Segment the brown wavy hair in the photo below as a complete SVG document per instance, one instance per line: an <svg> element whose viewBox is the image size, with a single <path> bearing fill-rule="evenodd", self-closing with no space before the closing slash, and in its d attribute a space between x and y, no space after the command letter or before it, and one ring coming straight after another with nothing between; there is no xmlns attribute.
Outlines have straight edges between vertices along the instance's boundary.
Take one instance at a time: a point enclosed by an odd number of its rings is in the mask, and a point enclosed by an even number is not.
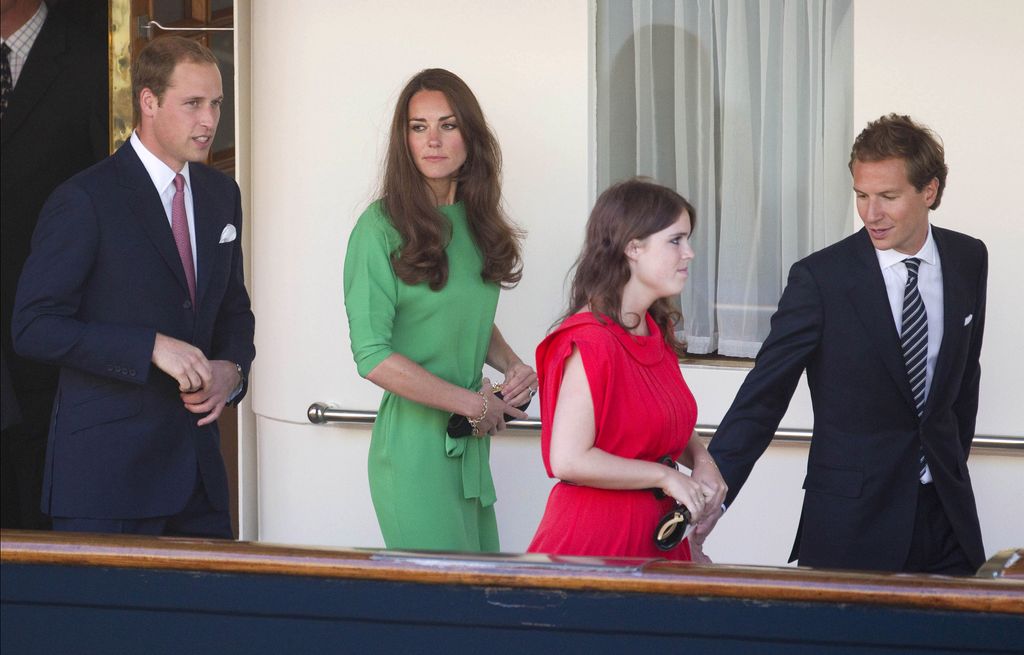
<svg viewBox="0 0 1024 655"><path fill-rule="evenodd" d="M437 291L446 285L449 269L445 248L451 240L450 225L435 206L435 200L408 147L409 103L415 93L426 90L442 92L452 108L466 148L466 159L457 176L456 200L463 201L472 236L483 257L482 278L511 289L521 280L522 270L520 243L525 233L511 222L501 206L501 153L496 138L488 126L476 97L462 79L445 69L425 69L412 77L400 93L394 113L380 195L392 223L400 235L402 244L392 255L392 264L397 276L407 284L428 283L431 289Z"/></svg>
<svg viewBox="0 0 1024 655"><path fill-rule="evenodd" d="M852 173L854 162L874 162L890 159L903 159L908 180L919 193L935 178L938 182L936 196L930 208L934 210L939 207L946 183L948 168L944 160L944 147L938 136L928 128L913 121L909 116L891 113L869 123L856 138L851 150L849 166Z"/></svg>
<svg viewBox="0 0 1024 655"><path fill-rule="evenodd" d="M598 199L587 222L584 246L574 265L569 307L562 320L589 305L595 316L606 315L626 330L638 326L643 317L629 317L631 323L626 322L627 317L620 316L623 290L631 275L626 250L632 239L642 239L672 225L684 211L688 214L692 231L696 225L695 208L677 192L645 178L633 178L615 184L604 191ZM680 357L685 354L685 345L675 337L674 327L682 321L682 314L666 297L655 301L648 311L661 329L665 343Z"/></svg>

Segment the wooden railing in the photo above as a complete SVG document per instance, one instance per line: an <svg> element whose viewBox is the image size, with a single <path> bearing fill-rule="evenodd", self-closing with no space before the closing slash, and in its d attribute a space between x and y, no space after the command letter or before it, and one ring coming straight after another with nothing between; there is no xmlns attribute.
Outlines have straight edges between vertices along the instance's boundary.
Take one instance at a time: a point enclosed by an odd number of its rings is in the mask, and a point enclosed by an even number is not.
<svg viewBox="0 0 1024 655"><path fill-rule="evenodd" d="M13 532L0 532L0 646L4 653L187 653L203 655L328 652L532 653L675 652L730 655L813 653L817 655L894 652L941 654L1024 652L1024 579L1014 577L1011 553L982 578L857 573L821 570L671 563L663 560L568 558L533 555L481 555L316 548L206 540Z"/></svg>
<svg viewBox="0 0 1024 655"><path fill-rule="evenodd" d="M0 531L0 561L4 563L180 570L202 572L307 576L414 583L679 595L770 601L844 603L958 611L1024 614L1024 561L1018 560L1005 576L980 578L853 572L794 568L676 563L660 560L583 558L536 555L483 555L303 547L230 541L38 532Z"/></svg>

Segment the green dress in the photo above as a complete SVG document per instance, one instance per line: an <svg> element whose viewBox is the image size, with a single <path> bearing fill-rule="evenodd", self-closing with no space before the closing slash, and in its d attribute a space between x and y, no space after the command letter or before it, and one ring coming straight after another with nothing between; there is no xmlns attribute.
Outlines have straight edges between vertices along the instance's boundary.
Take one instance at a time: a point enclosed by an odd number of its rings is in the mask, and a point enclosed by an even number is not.
<svg viewBox="0 0 1024 655"><path fill-rule="evenodd" d="M481 279L482 257L473 241L462 202L439 209L452 225L452 239L446 250L449 266L448 282L440 291L432 291L426 283L408 285L396 277L389 257L402 243L379 200L362 213L349 239L344 268L345 302L353 354L359 374L364 377L393 352L404 355L438 377L466 389L479 390L485 357L491 337L500 287ZM373 429L368 466L371 497L387 548L474 551L498 551L499 545L493 505L496 499L488 461L491 437L452 439L445 432L450 414L385 391Z"/></svg>

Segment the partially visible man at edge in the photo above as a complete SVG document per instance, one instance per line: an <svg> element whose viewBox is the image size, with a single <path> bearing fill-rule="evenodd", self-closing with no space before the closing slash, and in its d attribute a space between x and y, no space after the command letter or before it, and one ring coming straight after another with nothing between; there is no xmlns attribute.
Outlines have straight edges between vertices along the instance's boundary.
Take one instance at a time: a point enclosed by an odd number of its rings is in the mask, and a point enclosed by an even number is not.
<svg viewBox="0 0 1024 655"><path fill-rule="evenodd" d="M0 424L0 484L0 527L15 529L46 529L50 520L39 510L47 436L58 376L57 367L17 356L13 351L10 326L17 283L30 249L30 240L44 202L61 182L108 156L108 74L106 34L82 19L86 13L102 8L105 17L106 0L67 0L58 4L29 0L0 0L0 40L3 52L2 105L0 112L0 242L2 270L0 297Z"/></svg>

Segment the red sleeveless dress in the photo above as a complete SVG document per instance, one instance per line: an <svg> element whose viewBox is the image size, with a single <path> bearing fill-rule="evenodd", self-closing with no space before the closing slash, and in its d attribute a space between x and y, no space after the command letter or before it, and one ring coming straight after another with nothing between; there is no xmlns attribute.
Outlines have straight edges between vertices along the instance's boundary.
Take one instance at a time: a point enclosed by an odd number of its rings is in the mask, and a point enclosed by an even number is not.
<svg viewBox="0 0 1024 655"><path fill-rule="evenodd" d="M570 316L538 346L536 355L541 397L542 455L549 477L553 477L549 459L551 432L564 365L574 346L579 349L593 399L596 426L595 447L624 458L657 461L665 455L678 459L693 432L697 413L696 402L681 375L676 356L664 342L660 329L650 316L646 316L650 337L633 336L603 315L600 321L588 311ZM611 557L645 557L690 560L689 544L685 541L671 551L659 551L652 538L658 520L675 506L672 498L656 499L650 490L609 490L558 482L550 493L545 512L528 551L554 554Z"/></svg>

